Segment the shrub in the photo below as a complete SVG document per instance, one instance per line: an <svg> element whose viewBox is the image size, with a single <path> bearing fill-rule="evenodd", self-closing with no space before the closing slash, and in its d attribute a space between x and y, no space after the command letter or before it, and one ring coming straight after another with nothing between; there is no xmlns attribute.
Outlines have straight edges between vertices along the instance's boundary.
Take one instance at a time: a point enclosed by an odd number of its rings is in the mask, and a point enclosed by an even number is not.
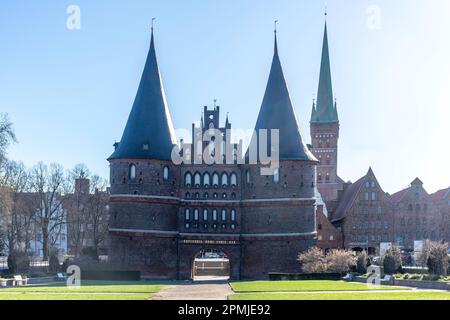
<svg viewBox="0 0 450 320"><path fill-rule="evenodd" d="M448 244L446 243L442 244L438 243L432 243L429 250L428 258L427 262L429 273L435 275L441 275L445 276L447 273L449 265L448 258Z"/></svg>
<svg viewBox="0 0 450 320"><path fill-rule="evenodd" d="M317 247L312 247L307 251L303 253L299 254L298 258L297 260L301 263L303 272L308 273L322 273L328 271L327 261L323 250Z"/></svg>
<svg viewBox="0 0 450 320"><path fill-rule="evenodd" d="M8 263L9 272L12 274L28 273L30 269L30 260L26 252L20 251L11 251L7 259Z"/></svg>
<svg viewBox="0 0 450 320"><path fill-rule="evenodd" d="M368 256L366 252L367 251L362 251L362 252L358 254L357 259L356 265L356 269L359 274L366 274L367 272L368 260Z"/></svg>
<svg viewBox="0 0 450 320"><path fill-rule="evenodd" d="M339 250L335 249L330 251L326 258L327 262L328 270L329 271L337 273L345 273L349 271L352 267L356 265L355 257L351 251L347 250Z"/></svg>
<svg viewBox="0 0 450 320"><path fill-rule="evenodd" d="M402 262L400 249L396 246L393 246L392 248L387 251L386 252L383 257L383 264L385 273L391 275L401 271Z"/></svg>

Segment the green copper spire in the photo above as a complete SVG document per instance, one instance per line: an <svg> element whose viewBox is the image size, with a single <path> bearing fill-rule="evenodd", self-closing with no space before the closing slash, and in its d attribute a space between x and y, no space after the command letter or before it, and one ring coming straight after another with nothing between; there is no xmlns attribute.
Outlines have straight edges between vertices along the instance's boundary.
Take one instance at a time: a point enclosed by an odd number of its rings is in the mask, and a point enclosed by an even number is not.
<svg viewBox="0 0 450 320"><path fill-rule="evenodd" d="M324 123L337 122L339 121L338 116L336 105L333 100L333 94L331 77L331 73L329 53L328 43L327 26L325 21L325 29L324 34L322 54L320 74L319 82L319 86L316 105L313 108L311 118L311 122L316 123Z"/></svg>

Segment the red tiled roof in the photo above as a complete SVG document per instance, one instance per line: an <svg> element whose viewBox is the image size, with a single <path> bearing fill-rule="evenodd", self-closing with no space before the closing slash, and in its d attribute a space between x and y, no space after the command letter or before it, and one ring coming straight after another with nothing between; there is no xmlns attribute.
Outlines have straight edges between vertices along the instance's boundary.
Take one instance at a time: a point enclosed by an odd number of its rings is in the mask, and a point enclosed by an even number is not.
<svg viewBox="0 0 450 320"><path fill-rule="evenodd" d="M409 190L409 188L405 189L404 189L395 193L390 196L392 202L396 203L400 202L403 197Z"/></svg>
<svg viewBox="0 0 450 320"><path fill-rule="evenodd" d="M332 221L333 222L335 222L341 220L345 217L347 210L350 208L354 201L361 187L367 176L364 176L354 183L348 186L343 193L338 205L336 209L333 214Z"/></svg>
<svg viewBox="0 0 450 320"><path fill-rule="evenodd" d="M450 186L449 188L443 189L438 191L433 194L430 195L432 201L440 201L444 199L449 193L450 195Z"/></svg>

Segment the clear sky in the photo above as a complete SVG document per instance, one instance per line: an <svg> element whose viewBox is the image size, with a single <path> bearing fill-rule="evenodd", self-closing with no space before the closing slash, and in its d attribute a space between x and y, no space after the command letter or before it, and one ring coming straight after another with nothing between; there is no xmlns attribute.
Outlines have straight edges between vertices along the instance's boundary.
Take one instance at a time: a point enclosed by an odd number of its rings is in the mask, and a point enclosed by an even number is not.
<svg viewBox="0 0 450 320"><path fill-rule="evenodd" d="M149 46L151 17L156 17L155 32L157 53L175 128L189 128L191 123L199 120L203 105L211 105L215 97L222 108L224 117L228 111L234 127L247 129L254 126L264 92L273 52L273 20L278 19L278 41L281 60L304 138L309 143L309 120L313 96L317 91L324 20L325 1L293 0L289 1L249 0L235 1L193 0L189 1L55 0L2 0L0 4L0 112L7 112L14 123L19 142L10 149L9 156L30 166L39 161L61 163L68 169L81 162L104 177L110 175L106 159L113 151L112 143L120 138L135 96ZM450 185L450 0L327 0L330 49L334 90L338 103L341 126L339 173L343 179L355 181L372 166L384 190L391 193L407 186L418 175L430 193ZM66 26L68 5L78 5L81 10L81 30L69 30Z"/></svg>

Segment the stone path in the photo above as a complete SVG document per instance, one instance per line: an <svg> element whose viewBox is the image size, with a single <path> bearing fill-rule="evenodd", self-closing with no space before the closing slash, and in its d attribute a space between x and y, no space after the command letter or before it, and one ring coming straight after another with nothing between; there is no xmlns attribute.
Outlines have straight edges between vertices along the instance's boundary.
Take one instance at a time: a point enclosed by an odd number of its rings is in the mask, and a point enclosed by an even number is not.
<svg viewBox="0 0 450 320"><path fill-rule="evenodd" d="M228 295L234 293L226 280L221 280L219 281L206 281L190 282L183 284L171 285L164 288L153 296L151 300L226 300Z"/></svg>

